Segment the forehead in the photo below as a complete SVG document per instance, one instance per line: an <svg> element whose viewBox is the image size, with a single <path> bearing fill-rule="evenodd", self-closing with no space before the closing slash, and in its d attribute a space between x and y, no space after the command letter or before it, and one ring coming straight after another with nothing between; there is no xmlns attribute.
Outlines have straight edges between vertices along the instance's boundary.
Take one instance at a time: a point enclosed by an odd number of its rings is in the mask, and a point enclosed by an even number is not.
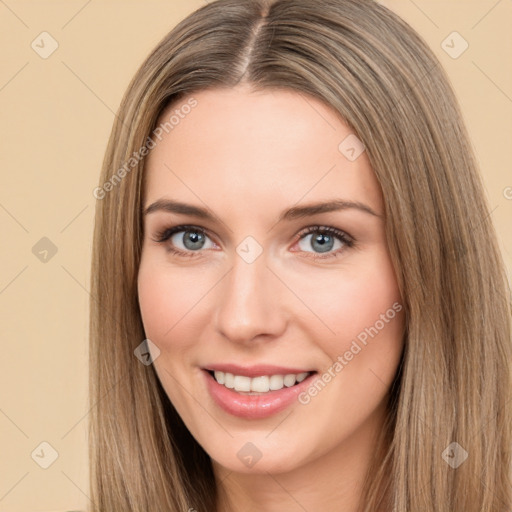
<svg viewBox="0 0 512 512"><path fill-rule="evenodd" d="M243 86L233 89L214 89L198 92L172 105L160 116L160 139L152 137L156 145L146 159L146 204L167 196L197 202L201 198L211 209L247 210L257 211L272 205L293 204L303 199L309 201L334 197L371 202L376 209L381 208L380 188L364 151L356 160L347 158L345 141L352 141L355 135L334 110L315 98L290 90L269 90L255 92Z"/></svg>

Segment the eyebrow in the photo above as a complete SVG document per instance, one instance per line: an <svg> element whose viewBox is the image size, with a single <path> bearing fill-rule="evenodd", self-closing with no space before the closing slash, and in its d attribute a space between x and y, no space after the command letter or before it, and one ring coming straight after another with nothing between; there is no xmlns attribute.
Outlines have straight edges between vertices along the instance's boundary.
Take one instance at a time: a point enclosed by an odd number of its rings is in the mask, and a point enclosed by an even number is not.
<svg viewBox="0 0 512 512"><path fill-rule="evenodd" d="M309 204L302 206L295 206L288 209L281 213L278 222L294 220L323 213L353 209L358 210L381 219L383 217L366 204L356 201L350 201L339 199L329 201ZM143 213L146 215L159 211L194 216L205 220L214 221L215 217L205 208L166 199L160 199L148 206Z"/></svg>

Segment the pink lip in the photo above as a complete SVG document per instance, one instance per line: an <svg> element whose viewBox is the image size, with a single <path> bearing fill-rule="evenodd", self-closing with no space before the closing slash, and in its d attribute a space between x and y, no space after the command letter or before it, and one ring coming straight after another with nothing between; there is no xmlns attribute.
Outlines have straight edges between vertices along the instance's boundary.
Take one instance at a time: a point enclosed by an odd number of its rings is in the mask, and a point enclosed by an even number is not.
<svg viewBox="0 0 512 512"><path fill-rule="evenodd" d="M218 406L228 413L246 419L259 419L268 417L285 409L297 400L297 396L308 388L316 377L316 372L309 376L301 382L289 388L285 387L277 391L271 391L257 395L247 395L241 394L218 383L215 379L206 369L201 372L204 376L209 393L212 398ZM270 373L263 372L256 375L268 375ZM270 374L278 374L281 372L276 372L272 371ZM287 372L288 373L302 373L300 372Z"/></svg>
<svg viewBox="0 0 512 512"><path fill-rule="evenodd" d="M235 375L251 377L255 377L267 375L277 375L298 374L306 372L314 371L316 370L311 370L295 368L287 368L278 366L262 364L248 367L239 366L234 364L213 364L215 365L210 365L204 368L206 370L221 371L225 373L231 373Z"/></svg>

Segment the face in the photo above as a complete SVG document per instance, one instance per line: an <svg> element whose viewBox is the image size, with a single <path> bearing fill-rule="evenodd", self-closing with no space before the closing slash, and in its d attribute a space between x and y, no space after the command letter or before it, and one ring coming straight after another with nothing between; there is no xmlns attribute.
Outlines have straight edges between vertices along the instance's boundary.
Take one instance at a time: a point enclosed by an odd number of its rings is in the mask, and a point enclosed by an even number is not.
<svg viewBox="0 0 512 512"><path fill-rule="evenodd" d="M311 97L285 90L256 92L240 87L199 92L168 109L160 119L165 123L176 109L180 113L147 157L143 249L138 279L139 302L146 336L153 344L154 367L166 393L186 425L217 466L240 472L284 472L306 466L335 452L361 452L381 426L387 393L396 372L402 350L403 313L396 279L386 244L381 191L366 154L350 129L333 110ZM330 207L303 208L330 202ZM178 202L195 208L177 207Z"/></svg>

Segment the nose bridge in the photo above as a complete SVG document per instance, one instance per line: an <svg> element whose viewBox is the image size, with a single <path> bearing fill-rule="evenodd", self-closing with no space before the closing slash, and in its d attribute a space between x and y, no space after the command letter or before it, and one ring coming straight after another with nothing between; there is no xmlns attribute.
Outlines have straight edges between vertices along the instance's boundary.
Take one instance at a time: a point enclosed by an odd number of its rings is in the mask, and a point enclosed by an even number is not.
<svg viewBox="0 0 512 512"><path fill-rule="evenodd" d="M269 262L264 251L252 261L250 246L241 243L233 257L233 265L218 291L219 298L216 302L216 327L219 332L233 341L249 341L259 335L264 334L274 336L279 334L284 325L284 311L279 305L279 281L267 267Z"/></svg>

